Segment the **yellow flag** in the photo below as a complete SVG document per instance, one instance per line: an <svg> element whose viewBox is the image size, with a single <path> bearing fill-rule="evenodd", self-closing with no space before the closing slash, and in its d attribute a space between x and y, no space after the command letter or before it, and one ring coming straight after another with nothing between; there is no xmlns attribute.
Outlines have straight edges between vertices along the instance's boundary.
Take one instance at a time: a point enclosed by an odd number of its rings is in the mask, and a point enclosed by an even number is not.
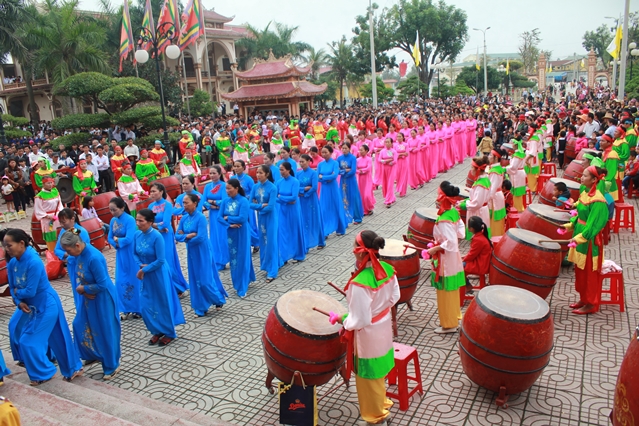
<svg viewBox="0 0 639 426"><path fill-rule="evenodd" d="M509 75L509 59L507 59L506 71L506 75Z"/></svg>
<svg viewBox="0 0 639 426"><path fill-rule="evenodd" d="M549 72L552 72L552 65L549 65Z"/></svg>
<svg viewBox="0 0 639 426"><path fill-rule="evenodd" d="M582 58L581 62L581 66L582 68L585 67L585 62L583 58Z"/></svg>
<svg viewBox="0 0 639 426"><path fill-rule="evenodd" d="M477 46L476 62L476 70L480 70L479 59L479 51Z"/></svg>
<svg viewBox="0 0 639 426"><path fill-rule="evenodd" d="M421 58L421 54L419 44L419 35L417 30L416 36L416 40L412 50L412 55L415 62L416 67L419 67Z"/></svg>
<svg viewBox="0 0 639 426"><path fill-rule="evenodd" d="M620 50L621 46L622 34L622 30L621 26L618 26L617 29L615 36L606 50L612 57L616 59L619 55Z"/></svg>

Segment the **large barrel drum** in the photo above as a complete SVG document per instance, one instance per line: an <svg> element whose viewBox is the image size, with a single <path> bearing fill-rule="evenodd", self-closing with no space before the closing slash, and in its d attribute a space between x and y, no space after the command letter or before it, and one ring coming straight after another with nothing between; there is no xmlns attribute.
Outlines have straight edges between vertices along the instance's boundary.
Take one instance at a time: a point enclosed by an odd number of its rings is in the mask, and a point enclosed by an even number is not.
<svg viewBox="0 0 639 426"><path fill-rule="evenodd" d="M31 219L31 235L35 243L39 245L44 245L46 244L43 238L43 232L40 220L37 219L34 212Z"/></svg>
<svg viewBox="0 0 639 426"><path fill-rule="evenodd" d="M107 244L104 232L100 223L97 219L93 218L85 219L80 222L80 225L86 229L89 234L91 244L97 249L102 251L106 248Z"/></svg>
<svg viewBox="0 0 639 426"><path fill-rule="evenodd" d="M94 207L98 216L104 223L109 224L113 217L109 209L109 204L111 199L117 196L115 192L108 192L100 194L93 196Z"/></svg>
<svg viewBox="0 0 639 426"><path fill-rule="evenodd" d="M566 240L572 238L573 230L566 230L567 234L559 235L557 229L565 229L562 225L568 223L571 217L568 211L564 212L558 211L553 207L542 204L530 204L527 208L521 215L517 223L517 228L532 231L538 233L551 239L561 239ZM561 244L562 251L567 255L568 249L567 244Z"/></svg>
<svg viewBox="0 0 639 426"><path fill-rule="evenodd" d="M257 182L257 178L256 173L257 169L260 165L264 164L264 156L265 155L262 154L251 157L249 164L247 164L248 170L247 169L247 174L256 182Z"/></svg>
<svg viewBox="0 0 639 426"><path fill-rule="evenodd" d="M574 181L580 183L582 174L583 174L586 164L581 160L573 160L567 167L563 174L563 178Z"/></svg>
<svg viewBox="0 0 639 426"><path fill-rule="evenodd" d="M515 152L516 149L515 148L513 144L509 143L503 143L501 146L501 148L505 150L507 152L508 156L512 156Z"/></svg>
<svg viewBox="0 0 639 426"><path fill-rule="evenodd" d="M266 321L262 339L265 361L269 373L284 382L290 383L295 371L299 371L302 375L306 385L321 385L327 383L344 364L346 355L346 345L340 341L339 332L341 328L340 324L331 325L326 316L313 310L313 306L326 312L332 311L340 315L347 311L338 301L325 294L309 290L296 290L287 293L280 297L268 315Z"/></svg>
<svg viewBox="0 0 639 426"><path fill-rule="evenodd" d="M179 180L174 176L170 176L168 177L159 179L153 182L163 184L165 188L167 193L172 199L176 199L178 195L182 194L182 189Z"/></svg>
<svg viewBox="0 0 639 426"><path fill-rule="evenodd" d="M4 285L8 283L7 262L5 253L4 249L0 246L0 285Z"/></svg>
<svg viewBox="0 0 639 426"><path fill-rule="evenodd" d="M587 148L583 148L585 149L580 150L576 157L576 160L584 160L585 153L586 154L601 154L601 151L600 151L593 149Z"/></svg>
<svg viewBox="0 0 639 426"><path fill-rule="evenodd" d="M384 249L379 250L380 259L392 265L395 270L400 289L400 298L397 303L405 303L410 301L416 290L420 275L420 263L418 251L408 247L404 247L405 242L393 239L386 239Z"/></svg>
<svg viewBox="0 0 639 426"><path fill-rule="evenodd" d="M541 234L523 229L510 228L494 248L490 266L489 279L491 284L500 284L522 288L530 291L545 299L551 292L556 283L561 266L561 262L564 256L558 243L540 243L539 240L548 240L549 238Z"/></svg>
<svg viewBox="0 0 639 426"><path fill-rule="evenodd" d="M428 243L433 242L433 229L438 216L437 209L431 208L418 208L413 214L410 220L406 237L406 240L415 246L426 250Z"/></svg>
<svg viewBox="0 0 639 426"><path fill-rule="evenodd" d="M555 183L560 182L565 183L571 195L571 198L575 201L579 200L579 195L580 184L574 181L566 179L558 178L550 178L546 183L542 189L539 195L539 201L544 204L551 206L556 206L555 201L552 199L555 186Z"/></svg>
<svg viewBox="0 0 639 426"><path fill-rule="evenodd" d="M613 409L610 417L614 426L626 426L639 424L639 327L637 327L621 365L617 381L615 392Z"/></svg>
<svg viewBox="0 0 639 426"><path fill-rule="evenodd" d="M567 141L564 153L565 159L565 163L571 161L576 158L577 155L576 150L576 138L572 137Z"/></svg>
<svg viewBox="0 0 639 426"><path fill-rule="evenodd" d="M549 363L553 344L554 325L548 304L538 296L526 290L508 286L492 285L481 289L469 306L462 321L459 343L462 368L468 377L478 385L500 394L497 401L497 405L504 405L507 395L520 393L531 387Z"/></svg>

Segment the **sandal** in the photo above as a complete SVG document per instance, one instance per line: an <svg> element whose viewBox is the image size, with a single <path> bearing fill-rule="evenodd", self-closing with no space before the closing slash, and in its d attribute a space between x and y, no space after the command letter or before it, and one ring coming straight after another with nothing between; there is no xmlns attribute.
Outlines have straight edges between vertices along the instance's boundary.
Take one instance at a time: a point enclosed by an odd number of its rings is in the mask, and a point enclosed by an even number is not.
<svg viewBox="0 0 639 426"><path fill-rule="evenodd" d="M71 377L64 377L63 380L67 382L70 382L74 380L74 379L83 375L84 371L85 370L82 369L75 371Z"/></svg>
<svg viewBox="0 0 639 426"><path fill-rule="evenodd" d="M154 345L160 341L160 338L164 335L160 334L155 334L157 335L153 335L151 339L149 341L149 345Z"/></svg>
<svg viewBox="0 0 639 426"><path fill-rule="evenodd" d="M266 281L266 283L270 283L275 279L273 278L267 278Z"/></svg>
<svg viewBox="0 0 639 426"><path fill-rule="evenodd" d="M170 343L175 339L171 338L165 336L159 341L158 346L161 347L167 346Z"/></svg>
<svg viewBox="0 0 639 426"><path fill-rule="evenodd" d="M30 386L36 387L51 380L52 379L47 379L45 380L33 380L30 382Z"/></svg>
<svg viewBox="0 0 639 426"><path fill-rule="evenodd" d="M110 374L106 375L103 376L103 380L107 381L112 379L118 374L120 370L119 366L115 371Z"/></svg>
<svg viewBox="0 0 639 426"><path fill-rule="evenodd" d="M139 319L143 317L140 314L136 313L130 313L130 318L133 319Z"/></svg>

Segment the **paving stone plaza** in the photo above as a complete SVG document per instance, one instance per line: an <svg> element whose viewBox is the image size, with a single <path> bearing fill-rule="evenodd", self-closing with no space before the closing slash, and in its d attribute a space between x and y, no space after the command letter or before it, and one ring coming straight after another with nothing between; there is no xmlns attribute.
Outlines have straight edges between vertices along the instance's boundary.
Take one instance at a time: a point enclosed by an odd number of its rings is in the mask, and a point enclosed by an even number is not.
<svg viewBox="0 0 639 426"><path fill-rule="evenodd" d="M362 225L349 227L346 236L330 236L324 251L311 250L305 262L284 265L277 280L267 285L264 272L258 272L259 255L252 256L258 280L250 286L246 299L239 299L232 288L228 269L220 276L231 297L221 311L211 311L206 317L196 318L186 297L181 300L187 323L178 327L178 338L166 347L148 346L149 334L141 319L122 321L122 372L110 383L121 388L239 425L279 425L278 398L265 389L266 368L260 339L266 316L280 296L296 288L325 292L345 304L345 299L325 283L330 280L343 287L355 265L351 250L356 232L369 228L386 238L401 239L416 207L433 207L437 187L444 178L463 187L470 162L463 163L398 201L391 209L384 208L380 191L376 191L377 205L374 215L366 217ZM413 312L402 305L398 312L398 342L415 347L419 351L424 396L412 398L408 411L400 411L397 403L392 409L394 425L608 425L618 370L634 329L639 323L639 245L635 234L622 230L605 249L605 256L623 267L625 280L626 312L620 314L618 306L603 306L597 315L575 316L567 305L575 300L572 268L563 268L557 284L548 299L555 322L555 344L550 363L531 389L510 397L508 409L498 408L494 402L496 395L474 384L463 372L458 353L458 334L436 335L432 330L438 325L435 291L430 285L427 262L422 262L422 272L418 289L412 300ZM329 426L355 425L359 415L353 378L349 388L334 386L342 380L336 378L318 389L319 424ZM15 307L8 297L0 300L0 343L5 354L9 354L7 323ZM68 277L52 282L61 297L69 323L75 314ZM90 378L102 380L101 366L93 365L85 371ZM108 249L103 252L113 276L115 250ZM30 222L24 219L4 226L29 228ZM186 251L181 243L178 248L186 276ZM468 250L468 242L462 241L462 254Z"/></svg>

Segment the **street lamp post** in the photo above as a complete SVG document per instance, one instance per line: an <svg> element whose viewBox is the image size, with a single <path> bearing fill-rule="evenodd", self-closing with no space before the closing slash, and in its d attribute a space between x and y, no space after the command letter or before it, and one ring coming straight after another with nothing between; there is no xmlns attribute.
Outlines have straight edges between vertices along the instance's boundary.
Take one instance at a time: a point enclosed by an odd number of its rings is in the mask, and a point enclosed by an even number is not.
<svg viewBox="0 0 639 426"><path fill-rule="evenodd" d="M160 56L159 46L160 42L167 40L171 43L178 35L175 30L175 26L172 23L166 22L159 27L155 33L151 32L148 28L140 28L139 44L140 47L143 43L150 43L151 47L151 52L155 59L157 76L160 93L160 99L164 133L164 144L169 147L169 142L164 104L165 102L161 77L159 54ZM169 59L177 59L181 52L179 47L173 44L169 44L166 48L164 52ZM149 58L149 53L143 49L138 49L135 53L135 57L136 61L142 64L146 63Z"/></svg>
<svg viewBox="0 0 639 426"><path fill-rule="evenodd" d="M473 30L482 32L483 33L484 43L484 58L483 62L484 68L484 96L488 93L487 86L487 59L486 38L486 31L490 29L492 27L488 27L484 30L476 28L473 28Z"/></svg>
<svg viewBox="0 0 639 426"><path fill-rule="evenodd" d="M7 141L2 118L3 110L1 106L0 109L0 145L4 146L5 145L8 143Z"/></svg>
<svg viewBox="0 0 639 426"><path fill-rule="evenodd" d="M630 77L632 80L633 76L633 65L634 59L633 57L639 56L639 49L637 49L637 45L634 41L628 45L629 54L631 55L630 58L631 72Z"/></svg>

